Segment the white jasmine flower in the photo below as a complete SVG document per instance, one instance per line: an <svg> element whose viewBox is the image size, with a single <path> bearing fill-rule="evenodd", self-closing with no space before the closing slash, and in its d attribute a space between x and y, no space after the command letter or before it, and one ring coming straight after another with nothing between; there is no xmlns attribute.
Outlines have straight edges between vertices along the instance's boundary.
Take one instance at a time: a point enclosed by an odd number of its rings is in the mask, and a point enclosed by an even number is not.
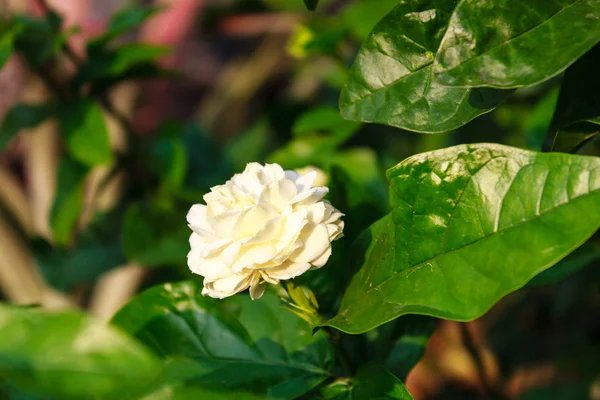
<svg viewBox="0 0 600 400"><path fill-rule="evenodd" d="M340 219L343 215L323 198L328 191L326 187L312 187L317 176L316 171L301 175L293 171L285 171L278 164L267 164L249 163L243 173L235 175L223 185L214 187L203 197L207 205L197 204L188 211L187 220L193 232L190 237L191 250L188 255L188 265L191 271L204 277L203 294L216 298L224 298L249 288L252 299L261 298L267 283L275 284L300 275L308 270L322 267L331 255L331 242L341 236L344 224Z"/></svg>

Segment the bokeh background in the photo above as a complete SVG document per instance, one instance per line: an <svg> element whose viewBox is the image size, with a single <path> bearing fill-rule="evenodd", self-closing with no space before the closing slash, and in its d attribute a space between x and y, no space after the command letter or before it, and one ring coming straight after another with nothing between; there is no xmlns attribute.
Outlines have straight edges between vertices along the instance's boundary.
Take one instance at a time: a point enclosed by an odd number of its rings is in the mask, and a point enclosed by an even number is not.
<svg viewBox="0 0 600 400"><path fill-rule="evenodd" d="M52 224L52 210L57 198L64 195L58 172L65 153L57 122L51 120L19 133L0 153L0 298L4 301L48 307L79 307L107 321L134 293L158 283L193 278L186 266L187 240L186 211L213 185L220 184L251 161L279 163L287 169L317 167L324 171L332 189L332 200L347 216L347 237L351 238L386 212L385 170L411 155L460 143L494 142L540 151L546 138L558 96L561 77L518 92L490 114L483 115L457 131L429 136L383 126L342 121L336 104L354 55L374 24L396 4L396 0L322 0L316 13L307 11L302 0L161 0L136 2L138 8L160 5L165 8L119 39L119 43L138 42L171 47L171 51L158 59L159 66L172 72L168 77L144 80L128 79L110 88L107 97L117 112L104 114L115 154L134 154L134 161L96 167L86 176L81 207L75 208L76 225L66 240L57 240ZM481 319L467 324L438 321L423 358L407 377L407 386L417 399L475 399L501 392L505 398L550 399L600 399L600 385L589 387L600 371L600 275L598 238L594 238L563 262L571 264L572 275L559 284L547 285L543 278L506 298ZM121 0L1 0L0 11L43 16L47 5L64 18L63 30L79 27L67 40L77 59L86 60L86 42L106 31L110 18L127 3ZM0 121L18 102L44 102L57 95L15 54L0 71ZM351 273L333 259L332 271L342 271L343 280L333 273L311 278L310 283L327 311L334 312L339 300L335 294ZM419 357L428 338L417 333L395 348L397 357ZM58 79L67 79L76 66L67 59L58 59ZM581 152L598 155L598 148L592 143Z"/></svg>

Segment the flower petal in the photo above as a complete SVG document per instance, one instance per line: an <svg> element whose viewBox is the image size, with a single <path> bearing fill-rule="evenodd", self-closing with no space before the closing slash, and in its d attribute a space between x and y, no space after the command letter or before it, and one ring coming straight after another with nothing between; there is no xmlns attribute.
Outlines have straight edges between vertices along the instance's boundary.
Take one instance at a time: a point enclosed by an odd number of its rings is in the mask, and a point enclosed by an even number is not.
<svg viewBox="0 0 600 400"><path fill-rule="evenodd" d="M261 280L261 276L259 273L255 273L252 280L250 284L250 295L252 300L256 300L260 298L264 293L266 289L266 282L265 282Z"/></svg>
<svg viewBox="0 0 600 400"><path fill-rule="evenodd" d="M250 269L257 268L260 264L264 264L272 260L277 252L277 248L271 243L265 243L253 246L246 246L241 249L231 267L232 271L237 273L245 269Z"/></svg>
<svg viewBox="0 0 600 400"><path fill-rule="evenodd" d="M232 273L221 260L221 259L217 257L205 258L202 256L203 248L192 245L192 248L187 257L188 266L192 272L210 279L212 280L227 277ZM195 233L191 235L190 242L193 242Z"/></svg>
<svg viewBox="0 0 600 400"><path fill-rule="evenodd" d="M226 212L216 215L209 220L210 225L219 237L224 238L233 238L233 231L234 227L238 220L241 214L241 211L231 210Z"/></svg>
<svg viewBox="0 0 600 400"><path fill-rule="evenodd" d="M236 239L254 236L258 232L266 225L272 215L270 210L266 205L261 204L244 210L238 219L233 229L233 234Z"/></svg>
<svg viewBox="0 0 600 400"><path fill-rule="evenodd" d="M296 185L290 180L285 179L283 180L275 181L268 185L263 191L260 198L260 202L265 202L278 212L281 213L294 197L297 193Z"/></svg>
<svg viewBox="0 0 600 400"><path fill-rule="evenodd" d="M295 183L298 189L298 192L302 192L307 191L311 188L315 181L317 177L317 172L313 170L313 171L310 172L300 176L300 177L295 180Z"/></svg>
<svg viewBox="0 0 600 400"><path fill-rule="evenodd" d="M300 236L299 239L303 241L304 245L298 249L290 256L290 260L297 262L307 262L309 263L319 258L325 251L330 244L329 239L329 235L326 227L321 224L310 223L305 227Z"/></svg>
<svg viewBox="0 0 600 400"><path fill-rule="evenodd" d="M311 268L311 263L299 263L287 262L280 266L263 271L268 276L273 279L287 280L298 276L302 274Z"/></svg>
<svg viewBox="0 0 600 400"><path fill-rule="evenodd" d="M321 200L330 190L326 187L316 187L311 189L307 192L303 192L299 195L294 197L291 202L293 204L297 207L298 206L304 206L312 204L317 202Z"/></svg>
<svg viewBox="0 0 600 400"><path fill-rule="evenodd" d="M252 274L235 274L227 277L211 281L204 280L204 287L202 291L202 295L208 295L211 297L221 299L235 294L247 289L250 285Z"/></svg>
<svg viewBox="0 0 600 400"><path fill-rule="evenodd" d="M310 269L317 269L325 265L332 253L332 249L330 245L323 254L316 259L311 262L313 268Z"/></svg>

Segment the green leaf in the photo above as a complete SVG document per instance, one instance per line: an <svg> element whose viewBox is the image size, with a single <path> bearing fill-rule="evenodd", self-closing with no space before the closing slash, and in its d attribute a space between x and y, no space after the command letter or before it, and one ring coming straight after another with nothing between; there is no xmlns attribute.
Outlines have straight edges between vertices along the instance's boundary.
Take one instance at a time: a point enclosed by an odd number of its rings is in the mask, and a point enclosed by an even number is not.
<svg viewBox="0 0 600 400"><path fill-rule="evenodd" d="M105 164L111 161L112 153L105 119L103 113L98 104L90 99L82 99L68 104L61 104L59 112L60 129L61 133L65 140L68 151L76 160L88 166L93 166Z"/></svg>
<svg viewBox="0 0 600 400"><path fill-rule="evenodd" d="M439 81L445 84L455 86L513 88L533 85L544 81L558 74L580 57L600 40L600 3L596 0L533 0L525 1L503 0L462 0L455 9L435 60L433 71Z"/></svg>
<svg viewBox="0 0 600 400"><path fill-rule="evenodd" d="M319 0L304 0L304 2L308 10L314 11L317 7Z"/></svg>
<svg viewBox="0 0 600 400"><path fill-rule="evenodd" d="M55 112L55 103L47 103L45 104L19 104L10 109L5 116L1 126L0 127L0 151L6 148L6 147L10 142L21 130L33 128L35 127L46 119L50 118Z"/></svg>
<svg viewBox="0 0 600 400"><path fill-rule="evenodd" d="M401 400L413 400L413 398L401 381L383 367L375 364L369 364L361 368L352 380L342 379L334 382L321 389L321 394L325 400L382 400L386 399Z"/></svg>
<svg viewBox="0 0 600 400"><path fill-rule="evenodd" d="M8 23L2 22L2 26L0 26L0 70L12 54L14 46L14 42L17 36L22 30L22 25L13 21Z"/></svg>
<svg viewBox="0 0 600 400"><path fill-rule="evenodd" d="M134 203L127 210L123 226L123 251L128 260L147 266L158 266L166 264L184 264L189 250L189 238L191 230L181 221L185 221L185 214L166 212L144 208L138 204Z"/></svg>
<svg viewBox="0 0 600 400"><path fill-rule="evenodd" d="M158 12L162 10L162 7L142 7L135 5L131 7L125 8L114 14L105 33L89 42L89 46L99 47L107 43L132 30L140 25Z"/></svg>
<svg viewBox="0 0 600 400"><path fill-rule="evenodd" d="M0 375L11 384L25 391L36 394L52 396L57 399L128 399L146 390L148 386L160 373L160 362L145 347L118 331L104 324L72 311L52 313L39 309L26 309L19 307L0 305Z"/></svg>
<svg viewBox="0 0 600 400"><path fill-rule="evenodd" d="M59 167L57 189L51 212L51 225L55 242L61 245L65 245L69 243L73 232L80 217L83 205L83 197L85 178L90 169L65 156L61 161Z"/></svg>
<svg viewBox="0 0 600 400"><path fill-rule="evenodd" d="M600 158L554 153L537 153L494 144L475 144L458 146L413 156L388 171L392 213L373 225L359 237L355 246L359 269L344 296L339 314L324 324L349 333L362 333L407 313L429 315L452 320L467 321L479 317L505 295L522 287L533 277L553 265L579 246L600 227Z"/></svg>
<svg viewBox="0 0 600 400"><path fill-rule="evenodd" d="M593 120L600 117L600 77L596 70L600 62L600 44L593 48L570 67L566 70L562 83L559 97L550 133L552 140L552 151L575 152L598 134L600 127Z"/></svg>
<svg viewBox="0 0 600 400"><path fill-rule="evenodd" d="M594 261L600 258L600 246L591 242L585 244L566 257L550 269L548 269L536 276L527 284L527 287L534 287L555 284L565 279L574 273L584 268Z"/></svg>
<svg viewBox="0 0 600 400"><path fill-rule="evenodd" d="M453 130L496 107L511 92L485 88L481 89L455 88L444 86L432 72L432 66L438 46L454 9L454 2L445 0L424 0L408 1L404 0L387 15L373 30L362 46L352 67L349 79L340 96L340 108L344 118L357 121L380 123L422 133L438 133Z"/></svg>
<svg viewBox="0 0 600 400"><path fill-rule="evenodd" d="M185 381L208 390L242 391L255 394L287 399L296 398L313 388L329 376L329 371L332 366L332 351L322 331L312 336L312 326L282 307L278 297L268 292L258 301L252 301L248 295L233 296L224 300L215 300L201 295L201 288L191 281L155 287L134 298L113 318L113 323L135 336L155 350L167 361L167 378L169 382Z"/></svg>
<svg viewBox="0 0 600 400"><path fill-rule="evenodd" d="M322 135L330 138L341 144L350 138L360 128L360 124L353 121L344 120L337 109L330 107L319 107L311 110L301 115L295 122L293 129L294 136L299 137L310 137L316 135Z"/></svg>

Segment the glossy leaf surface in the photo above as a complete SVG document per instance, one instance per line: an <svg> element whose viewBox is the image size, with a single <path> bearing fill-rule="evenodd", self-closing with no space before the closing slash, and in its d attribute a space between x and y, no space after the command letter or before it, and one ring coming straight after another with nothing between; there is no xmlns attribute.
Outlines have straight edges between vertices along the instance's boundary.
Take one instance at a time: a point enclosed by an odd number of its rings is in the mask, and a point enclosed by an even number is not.
<svg viewBox="0 0 600 400"><path fill-rule="evenodd" d="M184 380L207 389L226 390L238 390L280 398L296 398L316 386L328 376L332 361L331 349L323 333L312 334L312 326L282 307L278 297L268 292L258 301L252 301L248 295L239 295L223 300L215 300L201 295L201 288L191 281L155 287L136 297L115 316L113 322L151 347L167 361L167 374L170 381Z"/></svg>
<svg viewBox="0 0 600 400"><path fill-rule="evenodd" d="M373 225L358 238L356 254L364 254L364 260L358 259L359 269L345 294L339 314L325 324L350 333L364 332L404 314L415 313L462 321L475 319L484 313L503 296L523 286L534 276L553 265L580 245L600 227L600 159L556 153L537 153L494 144L475 144L458 146L413 156L388 171L392 213Z"/></svg>
<svg viewBox="0 0 600 400"><path fill-rule="evenodd" d="M586 267L596 260L600 259L600 246L592 242L593 239L570 254L554 266L544 271L532 279L527 285L527 287L534 287L555 284L562 281L578 271Z"/></svg>
<svg viewBox="0 0 600 400"><path fill-rule="evenodd" d="M451 88L441 84L431 70L436 52L455 6L454 1L440 0L401 1L374 29L362 46L356 58L347 83L341 94L340 105L343 118L359 121L380 123L418 132L437 133L456 129L478 116L495 108L510 92L486 89Z"/></svg>
<svg viewBox="0 0 600 400"><path fill-rule="evenodd" d="M103 324L73 312L50 313L43 310L4 305L0 305L0 375L11 384L25 391L53 396L57 399L128 399L145 391L149 385L160 373L160 362L149 350L124 334Z"/></svg>
<svg viewBox="0 0 600 400"><path fill-rule="evenodd" d="M525 1L503 0L463 0L458 3L436 56L433 72L442 83L455 86L512 88L532 85L544 81L561 72L596 44L600 39L600 3L596 0L531 0Z"/></svg>

